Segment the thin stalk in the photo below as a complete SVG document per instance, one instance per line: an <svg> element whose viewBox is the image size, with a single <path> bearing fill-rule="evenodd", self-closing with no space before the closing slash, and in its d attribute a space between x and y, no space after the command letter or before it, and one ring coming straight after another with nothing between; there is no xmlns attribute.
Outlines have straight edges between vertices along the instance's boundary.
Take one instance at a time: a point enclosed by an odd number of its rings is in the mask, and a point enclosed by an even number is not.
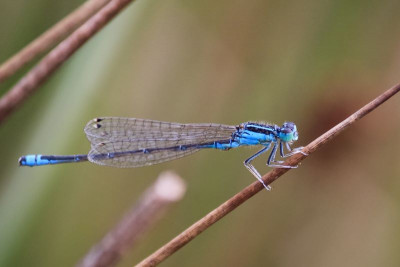
<svg viewBox="0 0 400 267"><path fill-rule="evenodd" d="M225 202L202 218L145 259L136 266L155 266L163 261L192 240L205 230L231 212L264 188L260 182L256 181L242 190ZM400 84L398 84L377 97L340 123L316 139L301 150L309 155L296 154L285 161L284 165L298 165L300 162L334 138L354 123L368 114L394 95L400 91ZM288 169L276 168L265 174L262 178L265 184L270 184L287 172L293 169Z"/></svg>
<svg viewBox="0 0 400 267"><path fill-rule="evenodd" d="M143 235L159 220L166 210L172 204L182 199L186 189L183 179L173 172L163 172L155 182L142 195L138 202L126 214L117 225L106 234L103 239L98 242L84 257L77 265L77 267L99 267L114 266L127 251L132 249Z"/></svg>
<svg viewBox="0 0 400 267"><path fill-rule="evenodd" d="M52 47L67 36L70 33L87 20L101 8L111 0L88 0L76 10L72 12L66 17L57 23L52 27L34 40L26 46L20 51L1 65L0 68L0 83L11 76L25 65Z"/></svg>
<svg viewBox="0 0 400 267"><path fill-rule="evenodd" d="M68 59L86 42L96 33L109 22L133 0L112 0L101 9L92 17L76 30L66 39L59 44L33 68L11 89L0 99L0 123L18 106L44 82Z"/></svg>

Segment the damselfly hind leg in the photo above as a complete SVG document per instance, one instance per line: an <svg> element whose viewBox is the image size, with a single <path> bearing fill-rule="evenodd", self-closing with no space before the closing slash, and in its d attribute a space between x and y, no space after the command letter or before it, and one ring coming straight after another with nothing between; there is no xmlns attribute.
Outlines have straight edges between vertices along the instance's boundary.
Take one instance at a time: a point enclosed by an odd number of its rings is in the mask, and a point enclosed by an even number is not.
<svg viewBox="0 0 400 267"><path fill-rule="evenodd" d="M272 188L268 185L266 185L262 179L262 177L259 173L251 163L254 159L264 153L270 148L270 143L268 146L262 149L252 156L246 160L244 162L245 167L252 173L259 182L263 184L263 185L267 190L271 190Z"/></svg>

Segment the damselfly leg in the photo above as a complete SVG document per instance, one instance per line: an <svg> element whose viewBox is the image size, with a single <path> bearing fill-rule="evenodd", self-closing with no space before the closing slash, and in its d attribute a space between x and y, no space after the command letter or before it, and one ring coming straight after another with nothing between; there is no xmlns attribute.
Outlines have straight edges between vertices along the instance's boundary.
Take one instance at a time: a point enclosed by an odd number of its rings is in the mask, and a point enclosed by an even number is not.
<svg viewBox="0 0 400 267"><path fill-rule="evenodd" d="M308 156L309 155L301 150L305 147L299 147L292 149L291 148L288 142L285 143L287 149L290 153L285 154L284 151L283 146L283 142L280 142L280 153L282 158L284 158L292 156L292 155L300 153L306 156Z"/></svg>
<svg viewBox="0 0 400 267"><path fill-rule="evenodd" d="M281 161L275 161L276 154L278 145L277 143L274 143L274 147L273 148L266 164L266 165L270 167L281 168L296 168L299 166L295 165L297 166L281 165L285 162ZM283 159L284 158L288 156L284 154L282 142L281 141L279 145L280 147L280 153ZM299 153L298 151L297 153Z"/></svg>
<svg viewBox="0 0 400 267"><path fill-rule="evenodd" d="M267 186L262 179L262 177L260 174L251 163L253 160L259 156L264 153L269 149L271 144L269 144L269 145L262 149L252 156L246 160L244 162L245 167L255 176L258 181L263 184L263 185L267 190L271 190L271 188L268 184Z"/></svg>

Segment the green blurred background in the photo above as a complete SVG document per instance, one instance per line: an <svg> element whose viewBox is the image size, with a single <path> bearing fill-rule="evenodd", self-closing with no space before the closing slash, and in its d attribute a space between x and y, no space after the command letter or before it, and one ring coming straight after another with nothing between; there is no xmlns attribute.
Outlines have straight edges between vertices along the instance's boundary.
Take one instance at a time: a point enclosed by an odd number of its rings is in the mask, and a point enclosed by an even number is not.
<svg viewBox="0 0 400 267"><path fill-rule="evenodd" d="M260 120L281 124L286 120L295 121L299 128L300 138L296 145L305 145L389 87L400 81L400 0L371 1L261 1L215 1L141 0L132 4L110 24L86 44L45 84L0 126L0 266L72 266L111 228L163 170L173 169L186 180L188 188L185 198L171 208L165 217L124 257L118 266L131 266L138 262L255 179L243 166L242 161L257 151L243 148L224 152L207 150L179 160L150 167L131 169L118 169L87 163L30 168L18 168L18 157L25 154L66 154L87 153L90 147L83 132L85 123L96 116L122 116L181 122L208 122L235 124L250 120ZM396 96L304 161L300 168L290 172L273 184L273 192L261 192L165 261L162 266L400 266L400 260L400 140L400 97ZM0 61L4 61L33 39L80 5L84 1L15 0L0 2ZM0 85L1 94L6 92L27 69ZM255 164L262 174L267 172L266 157L255 160Z"/></svg>

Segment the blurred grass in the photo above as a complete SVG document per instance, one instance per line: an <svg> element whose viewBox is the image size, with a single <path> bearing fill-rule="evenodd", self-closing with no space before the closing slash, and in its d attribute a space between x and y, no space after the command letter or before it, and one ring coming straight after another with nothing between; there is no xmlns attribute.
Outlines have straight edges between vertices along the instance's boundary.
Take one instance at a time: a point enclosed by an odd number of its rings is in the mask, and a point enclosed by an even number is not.
<svg viewBox="0 0 400 267"><path fill-rule="evenodd" d="M254 179L241 164L255 150L241 149L228 152L205 151L177 161L140 169L119 169L97 166L88 163L32 168L17 168L18 156L32 153L55 154L85 153L90 148L82 130L87 121L96 116L124 116L183 122L212 122L235 124L249 120L263 120L280 124L286 120L295 121L300 128L300 144L304 145L384 90L398 81L400 62L400 19L397 14L400 5L399 1L206 1L198 2L142 0L135 2L75 55L31 98L0 127L1 162L0 181L0 266L72 266L104 235L163 169L174 169L186 178L189 188L187 195L144 239L140 245L121 262L120 267L135 264ZM312 156L299 168L277 182L272 193L261 193L200 236L165 262L164 266L322 266L399 266L399 229L399 166L398 143L400 114L399 101L397 96L326 147ZM0 60L4 60L79 5L80 1L17 0L0 3ZM19 77L0 85L0 91L5 92ZM256 162L262 173L267 171L261 159Z"/></svg>

